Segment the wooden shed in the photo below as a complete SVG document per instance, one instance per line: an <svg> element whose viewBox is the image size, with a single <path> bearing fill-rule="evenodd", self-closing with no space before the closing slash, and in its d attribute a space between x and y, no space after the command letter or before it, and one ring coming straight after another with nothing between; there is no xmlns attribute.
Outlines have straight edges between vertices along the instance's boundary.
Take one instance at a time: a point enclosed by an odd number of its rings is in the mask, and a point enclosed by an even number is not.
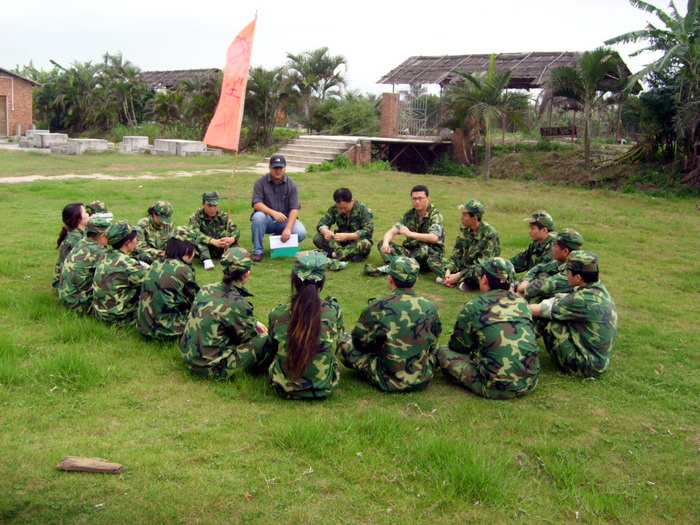
<svg viewBox="0 0 700 525"><path fill-rule="evenodd" d="M30 129L33 123L32 100L33 88L39 84L31 80L5 69L0 68L0 137L19 135Z"/></svg>

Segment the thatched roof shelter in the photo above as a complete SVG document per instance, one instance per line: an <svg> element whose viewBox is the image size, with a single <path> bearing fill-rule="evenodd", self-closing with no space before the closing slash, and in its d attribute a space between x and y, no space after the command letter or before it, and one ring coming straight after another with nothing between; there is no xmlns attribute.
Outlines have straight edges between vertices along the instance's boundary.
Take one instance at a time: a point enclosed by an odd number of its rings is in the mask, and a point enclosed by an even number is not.
<svg viewBox="0 0 700 525"><path fill-rule="evenodd" d="M457 69L473 73L487 73L491 54L475 54L473 55L445 56L417 56L411 57L380 79L379 84L437 84L444 88L463 77L454 73ZM526 53L503 53L495 55L495 72L513 70L508 89L539 89L544 87L549 79L553 68L563 65L574 66L580 54L576 52L530 52ZM630 74L629 69L623 64L626 74Z"/></svg>
<svg viewBox="0 0 700 525"><path fill-rule="evenodd" d="M170 71L154 71L142 72L141 76L151 89L155 90L164 89L174 89L176 86L184 81L192 79L196 73L203 77L213 73L219 72L219 69L213 68L207 69L174 70Z"/></svg>

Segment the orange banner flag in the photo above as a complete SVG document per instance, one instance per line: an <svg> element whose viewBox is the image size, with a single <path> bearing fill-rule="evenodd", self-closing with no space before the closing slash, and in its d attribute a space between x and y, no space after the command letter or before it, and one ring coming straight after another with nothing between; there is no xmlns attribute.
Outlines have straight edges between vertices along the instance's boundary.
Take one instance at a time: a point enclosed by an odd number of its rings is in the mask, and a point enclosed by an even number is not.
<svg viewBox="0 0 700 525"><path fill-rule="evenodd" d="M239 143L250 60L257 17L246 26L236 37L227 50L227 55L220 97L216 111L204 137L204 142L209 145L237 151Z"/></svg>

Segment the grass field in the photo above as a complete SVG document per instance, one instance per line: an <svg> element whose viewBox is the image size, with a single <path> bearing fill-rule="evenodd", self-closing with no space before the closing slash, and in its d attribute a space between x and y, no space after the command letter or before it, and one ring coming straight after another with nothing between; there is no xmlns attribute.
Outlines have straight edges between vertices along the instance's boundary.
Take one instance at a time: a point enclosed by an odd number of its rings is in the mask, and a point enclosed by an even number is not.
<svg viewBox="0 0 700 525"><path fill-rule="evenodd" d="M501 180L477 180L361 170L295 175L303 207L300 217L311 233L337 187L346 186L375 210L376 242L410 205L409 192L414 184L425 183L446 220L448 254L458 231L458 204L475 197L488 206L484 219L500 231L503 255L509 257L525 247L529 239L523 218L540 207L553 214L557 227L574 227L585 236L585 248L600 254L602 278L619 307L620 329L609 372L592 381L557 374L545 351L541 355L542 370L538 388L526 398L488 402L448 383L438 371L429 388L418 393L386 395L363 383L355 373L343 369L340 387L327 402L307 403L279 400L262 376L244 376L228 382L206 382L186 373L175 345L146 343L135 331L107 325L63 309L50 286L62 206L70 202L104 200L117 219L139 220L157 198L173 203L175 224L183 224L200 203L203 190L229 193L230 175L206 170L228 169L232 158L180 159L117 156L47 157L0 151L0 177L37 174L94 173L130 176L148 172L163 176L154 179L103 181L76 179L0 184L0 214L5 240L0 262L0 522L5 523L605 523L697 523L700 519L700 336L698 316L700 214L692 201ZM328 276L325 292L339 298L348 331L369 299L389 292L385 279L364 277L358 264ZM258 318L266 323L269 310L288 299L290 260L266 259L255 267L249 284ZM461 306L476 295L440 287L428 273L422 276L416 289L438 303L444 327L441 343L446 344ZM236 174L232 213L242 233L242 245L250 247L249 215L251 187L257 175L240 168ZM106 458L126 466L120 475L59 472L53 468L64 455ZM207 273L196 265L199 283L221 278L220 268ZM202 172L196 176L173 178L175 171ZM369 262L381 262L375 248Z"/></svg>

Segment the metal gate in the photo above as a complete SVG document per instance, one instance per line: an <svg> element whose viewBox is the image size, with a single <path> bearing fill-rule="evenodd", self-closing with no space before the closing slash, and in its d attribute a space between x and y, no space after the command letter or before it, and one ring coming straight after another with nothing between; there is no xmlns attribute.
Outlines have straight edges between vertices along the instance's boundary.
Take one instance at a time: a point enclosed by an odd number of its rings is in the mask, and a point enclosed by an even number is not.
<svg viewBox="0 0 700 525"><path fill-rule="evenodd" d="M413 85L405 90L399 90L400 105L399 112L399 127L398 132L399 136L408 136L415 137L428 135L427 125L428 115L428 102L427 91L422 85Z"/></svg>

